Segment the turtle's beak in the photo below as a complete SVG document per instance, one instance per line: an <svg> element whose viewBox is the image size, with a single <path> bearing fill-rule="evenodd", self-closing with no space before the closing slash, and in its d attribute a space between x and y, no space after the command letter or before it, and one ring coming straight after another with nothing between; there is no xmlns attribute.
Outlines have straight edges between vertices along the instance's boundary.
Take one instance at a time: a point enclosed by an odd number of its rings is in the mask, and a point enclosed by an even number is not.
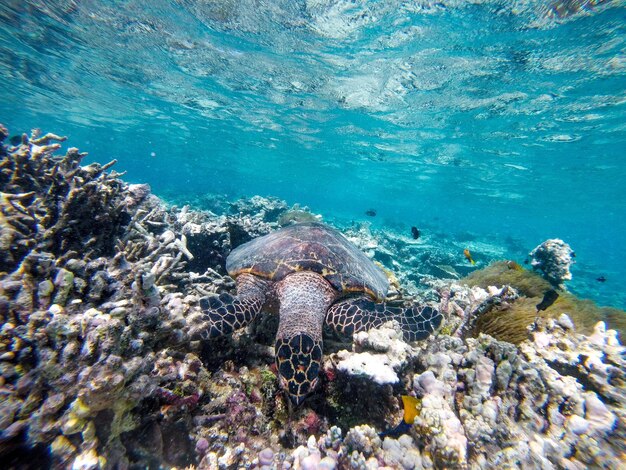
<svg viewBox="0 0 626 470"><path fill-rule="evenodd" d="M305 400L306 396L299 395L295 395L289 394L289 397L292 403L296 406L298 406Z"/></svg>
<svg viewBox="0 0 626 470"><path fill-rule="evenodd" d="M286 390L290 400L296 407L303 403L310 393L314 390L318 383L318 378L308 384L307 383L308 387L304 387L308 392L304 394L296 394L291 392L289 386L288 381L284 381L280 380L284 390Z"/></svg>

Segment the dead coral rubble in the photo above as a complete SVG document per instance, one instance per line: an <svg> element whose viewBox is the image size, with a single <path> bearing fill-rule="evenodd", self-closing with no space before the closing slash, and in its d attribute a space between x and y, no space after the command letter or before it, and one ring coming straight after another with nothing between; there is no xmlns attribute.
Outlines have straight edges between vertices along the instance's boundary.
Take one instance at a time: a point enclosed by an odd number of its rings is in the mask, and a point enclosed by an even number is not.
<svg viewBox="0 0 626 470"><path fill-rule="evenodd" d="M602 323L598 323L596 335L589 337L573 333L571 320L564 314L558 321L550 320L540 324L530 340L522 343L519 348L483 335L475 339L450 339L430 343L419 357L426 371L414 378L414 386L422 402L416 430L430 436L428 447L432 455L447 465L461 465L467 462L485 468L522 465L532 468L584 468L604 466L617 469L623 463L624 407L626 403L623 356L625 349L617 342L614 331L606 331ZM451 410L458 409L447 426L441 418L441 410L447 408Z"/></svg>

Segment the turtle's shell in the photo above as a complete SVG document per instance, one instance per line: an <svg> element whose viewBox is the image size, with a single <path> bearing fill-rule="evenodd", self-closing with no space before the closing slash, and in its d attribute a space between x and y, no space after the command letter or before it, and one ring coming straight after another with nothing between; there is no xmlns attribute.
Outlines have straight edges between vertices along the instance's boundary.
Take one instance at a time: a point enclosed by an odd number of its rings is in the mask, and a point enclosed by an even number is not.
<svg viewBox="0 0 626 470"><path fill-rule="evenodd" d="M386 275L354 245L339 232L321 223L304 223L290 226L264 236L257 238L234 249L227 258L226 267L229 274L234 278L243 273L250 273L272 281L279 281L291 273L302 271L310 271L320 274L338 291L348 293L354 292L367 294L376 300L382 300L386 296L389 285Z"/></svg>

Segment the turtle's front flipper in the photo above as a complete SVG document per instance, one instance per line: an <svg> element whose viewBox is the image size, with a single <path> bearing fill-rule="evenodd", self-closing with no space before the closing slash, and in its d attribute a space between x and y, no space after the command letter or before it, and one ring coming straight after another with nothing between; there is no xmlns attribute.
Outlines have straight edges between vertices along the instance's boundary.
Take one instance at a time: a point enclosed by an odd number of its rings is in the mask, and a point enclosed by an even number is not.
<svg viewBox="0 0 626 470"><path fill-rule="evenodd" d="M193 340L213 338L228 334L249 324L261 310L265 301L265 294L267 287L267 282L248 274L242 274L237 279L237 296L233 296L227 293L201 298L200 302L201 312L195 315L190 316L189 320L191 324L190 335Z"/></svg>
<svg viewBox="0 0 626 470"><path fill-rule="evenodd" d="M416 306L407 308L397 307L384 303L375 303L364 297L353 299L347 299L336 303L329 308L326 317L326 323L342 334L350 336L354 333L377 327L388 321L395 320L402 326L404 340L413 341L425 339L439 327L443 317L439 311L429 306Z"/></svg>

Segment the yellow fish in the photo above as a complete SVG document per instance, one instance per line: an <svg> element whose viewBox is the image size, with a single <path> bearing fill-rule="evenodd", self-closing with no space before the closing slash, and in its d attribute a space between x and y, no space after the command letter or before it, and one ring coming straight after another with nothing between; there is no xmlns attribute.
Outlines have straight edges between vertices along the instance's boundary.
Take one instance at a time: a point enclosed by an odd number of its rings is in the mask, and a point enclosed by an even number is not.
<svg viewBox="0 0 626 470"><path fill-rule="evenodd" d="M469 249L466 248L463 253L467 260L473 265L475 265L476 264L472 257L471 253L470 253Z"/></svg>
<svg viewBox="0 0 626 470"><path fill-rule="evenodd" d="M417 398L410 396L405 395L401 396L404 407L404 415L402 421L394 428L379 433L379 437L383 438L386 436L397 437L403 434L407 434L410 430L418 413L418 409L420 402Z"/></svg>
<svg viewBox="0 0 626 470"><path fill-rule="evenodd" d="M405 395L401 396L403 402L404 410L404 415L403 420L408 424L413 424L415 419L418 414L418 408L420 401L416 397Z"/></svg>

